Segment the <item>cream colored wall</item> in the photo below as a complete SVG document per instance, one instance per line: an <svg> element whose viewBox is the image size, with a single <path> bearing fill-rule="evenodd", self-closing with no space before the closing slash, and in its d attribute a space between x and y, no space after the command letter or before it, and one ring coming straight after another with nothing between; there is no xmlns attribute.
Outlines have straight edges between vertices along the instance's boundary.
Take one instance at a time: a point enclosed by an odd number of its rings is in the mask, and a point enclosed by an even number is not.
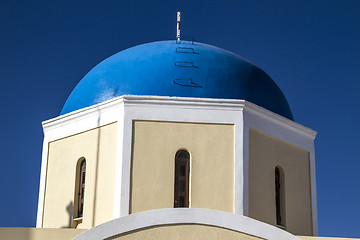
<svg viewBox="0 0 360 240"><path fill-rule="evenodd" d="M224 240L222 239L231 240L250 240L263 239L256 237L252 236L242 233L231 230L226 229L217 227L193 224L180 224L182 225L161 226L144 229L140 231L131 232L120 236L109 238L106 240L151 240L155 239L160 240L181 240L185 239L190 240Z"/></svg>
<svg viewBox="0 0 360 240"><path fill-rule="evenodd" d="M177 225L154 227L128 233L120 236L116 236L112 238L108 238L108 240L134 240L139 239L144 240L149 239L169 239L173 240L182 239L197 240L210 239L208 240L217 239L237 240L240 239L244 240L261 239L255 237L234 231L216 227L200 225L181 224ZM0 240L68 240L73 238L86 230L84 229L56 229L22 228L0 228ZM356 238L343 238L321 237L309 237L299 236L300 239L305 240L350 240Z"/></svg>
<svg viewBox="0 0 360 240"><path fill-rule="evenodd" d="M78 235L84 231L86 230L82 229L55 229L23 228L0 228L0 240L50 240L48 239L55 240L68 240L73 238Z"/></svg>
<svg viewBox="0 0 360 240"><path fill-rule="evenodd" d="M131 213L154 209L167 208L172 208L174 203L174 172L175 154L180 149L187 149L190 153L191 157L190 168L190 207L197 208L205 208L225 211L234 212L234 125L163 122L147 121L134 121L133 130L133 143L131 199L130 210Z"/></svg>
<svg viewBox="0 0 360 240"><path fill-rule="evenodd" d="M113 123L49 143L49 147L47 168L45 194L44 203L43 228L54 228L71 227L73 215L72 217L74 203L76 168L78 159L85 157L86 161L86 174L83 221L77 228L89 228L109 220L113 219L113 209L115 170L116 144L117 136L117 124Z"/></svg>
<svg viewBox="0 0 360 240"><path fill-rule="evenodd" d="M311 203L309 154L308 152L253 129L250 129L249 134L249 216L272 225L276 225L275 190L275 166L281 166L284 171L285 179L285 203L286 221L285 219L286 230L294 234L305 235L312 235L312 214Z"/></svg>

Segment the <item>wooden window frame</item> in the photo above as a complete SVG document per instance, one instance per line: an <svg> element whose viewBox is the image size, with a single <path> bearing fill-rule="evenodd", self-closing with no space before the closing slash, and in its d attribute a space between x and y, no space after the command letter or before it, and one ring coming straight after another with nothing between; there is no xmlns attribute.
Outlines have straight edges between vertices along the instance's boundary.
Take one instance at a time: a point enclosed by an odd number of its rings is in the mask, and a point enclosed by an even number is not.
<svg viewBox="0 0 360 240"><path fill-rule="evenodd" d="M78 174L79 183L78 192L77 202L78 206L77 217L79 218L83 217L84 201L85 193L85 189L86 171L86 161L87 160L83 159L80 164L78 172L79 176Z"/></svg>
<svg viewBox="0 0 360 240"><path fill-rule="evenodd" d="M275 195L276 221L276 225L280 227L285 228L285 222L286 218L285 211L285 191L284 172L282 168L278 166L276 167L275 168Z"/></svg>
<svg viewBox="0 0 360 240"><path fill-rule="evenodd" d="M174 192L174 208L184 207L185 208L189 208L189 189L190 167L190 155L188 151L184 150L178 150L175 156L175 169ZM183 182L184 186L181 186ZM180 189L182 188L183 190Z"/></svg>

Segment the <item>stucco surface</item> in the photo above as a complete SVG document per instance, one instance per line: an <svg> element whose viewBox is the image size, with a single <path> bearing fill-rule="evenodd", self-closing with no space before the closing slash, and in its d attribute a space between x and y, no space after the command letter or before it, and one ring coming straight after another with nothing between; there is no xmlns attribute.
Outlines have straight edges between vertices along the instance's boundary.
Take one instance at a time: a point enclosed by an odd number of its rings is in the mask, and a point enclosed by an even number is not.
<svg viewBox="0 0 360 240"><path fill-rule="evenodd" d="M51 239L54 240L69 240L86 230L84 229L47 229L25 228L0 228L0 240L47 240Z"/></svg>
<svg viewBox="0 0 360 240"><path fill-rule="evenodd" d="M165 226L153 227L149 228L138 231L134 231L126 234L106 239L109 240L126 240L151 239L166 240L170 239L173 240L181 240L185 239L192 240L201 240L205 239L210 240L224 240L222 239L231 240L250 240L261 239L263 238L256 237L230 230L218 227L201 225L193 224L182 224L180 225Z"/></svg>
<svg viewBox="0 0 360 240"><path fill-rule="evenodd" d="M134 213L147 210L166 208L172 208L174 205L174 176L175 154L180 149L187 149L190 154L190 207L197 208L205 208L230 212L234 212L234 126L222 124L209 124L187 123L144 121L135 121L134 124L132 168L131 185L131 200L130 212Z"/></svg>
<svg viewBox="0 0 360 240"><path fill-rule="evenodd" d="M170 239L174 240L181 239L230 239L241 239L247 240L256 239L261 239L237 232L217 227L211 227L204 225L192 225L186 224L180 225L181 224L173 226L165 226L149 228L136 231L122 235L116 236L112 238L108 238L108 240L114 240L157 239ZM70 240L86 230L84 229L54 229L46 228L48 229L22 228L18 228L0 228L0 240L46 240L50 239L57 240ZM297 236L303 240L350 240L356 238L343 238L319 237Z"/></svg>
<svg viewBox="0 0 360 240"><path fill-rule="evenodd" d="M115 167L117 123L113 123L49 143L48 163L47 168L44 207L43 223L42 227L47 228L56 228L71 227L72 224L75 189L76 167L78 160L84 157L86 160L86 174L83 221L78 227L81 228L88 228L112 219L113 215L114 184L115 174Z"/></svg>
<svg viewBox="0 0 360 240"><path fill-rule="evenodd" d="M310 178L309 153L297 147L265 134L250 128L249 135L249 216L258 220L274 225L276 225L275 191L275 167L280 166L284 171L285 185L281 186L285 191L285 222L286 230L296 235L312 235L311 185Z"/></svg>

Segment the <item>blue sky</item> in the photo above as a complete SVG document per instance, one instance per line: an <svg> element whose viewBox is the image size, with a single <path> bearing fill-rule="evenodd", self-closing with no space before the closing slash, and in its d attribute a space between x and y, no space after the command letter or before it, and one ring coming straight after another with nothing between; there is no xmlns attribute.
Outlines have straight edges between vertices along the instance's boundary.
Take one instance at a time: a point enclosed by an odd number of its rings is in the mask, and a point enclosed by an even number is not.
<svg viewBox="0 0 360 240"><path fill-rule="evenodd" d="M271 1L267 0L207 1L190 0L120 1L111 0L97 1L50 1L0 0L0 78L1 84L0 105L2 110L0 143L1 148L0 169L1 196L0 201L0 226L35 226L42 145L42 121L58 116L67 97L80 79L99 62L123 49L143 43L161 40L174 39L176 34L176 11L182 11L182 34L194 37L196 41L207 43L232 51L250 60L270 75L283 91L288 100L296 121L319 132L315 142L318 200L319 230L320 236L360 237L360 158L358 153L360 130L360 109L357 105L360 98L360 1L356 0L287 0Z"/></svg>

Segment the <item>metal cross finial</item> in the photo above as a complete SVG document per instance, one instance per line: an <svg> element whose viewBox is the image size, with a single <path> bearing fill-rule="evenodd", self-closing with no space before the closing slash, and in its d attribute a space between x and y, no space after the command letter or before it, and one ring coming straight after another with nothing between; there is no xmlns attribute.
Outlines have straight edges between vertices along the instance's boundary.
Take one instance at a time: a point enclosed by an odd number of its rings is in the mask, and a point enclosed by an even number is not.
<svg viewBox="0 0 360 240"><path fill-rule="evenodd" d="M180 12L177 12L177 37L176 35L177 41L180 41Z"/></svg>

